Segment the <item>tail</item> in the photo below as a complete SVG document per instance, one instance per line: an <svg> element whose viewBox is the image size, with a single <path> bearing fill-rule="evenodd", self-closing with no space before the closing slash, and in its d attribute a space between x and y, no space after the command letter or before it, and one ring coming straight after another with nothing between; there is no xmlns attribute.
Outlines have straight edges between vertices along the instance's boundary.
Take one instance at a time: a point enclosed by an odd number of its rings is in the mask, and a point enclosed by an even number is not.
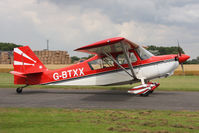
<svg viewBox="0 0 199 133"><path fill-rule="evenodd" d="M13 63L14 71L9 72L12 74L14 74L14 83L17 84L30 84L26 82L29 82L28 75L34 76L36 74L42 73L47 70L47 69L34 53L30 48L29 46L24 46L22 47L14 48L14 61Z"/></svg>

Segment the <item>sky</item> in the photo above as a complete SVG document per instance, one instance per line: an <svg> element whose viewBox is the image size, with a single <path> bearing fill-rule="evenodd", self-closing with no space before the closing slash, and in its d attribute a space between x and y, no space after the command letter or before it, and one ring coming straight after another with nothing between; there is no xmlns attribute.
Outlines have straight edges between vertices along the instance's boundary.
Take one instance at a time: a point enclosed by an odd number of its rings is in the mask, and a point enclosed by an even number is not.
<svg viewBox="0 0 199 133"><path fill-rule="evenodd" d="M68 51L71 56L87 56L87 54L83 54L78 52L74 52L73 50L82 46L86 45L105 39L113 37L124 37L132 41L141 45L172 46L177 46L177 39L179 42L181 47L184 49L185 53L191 56L191 58L196 58L199 54L199 0L16 0L0 0L0 42L8 42L23 45L29 45L34 50L41 50L46 48L47 40L49 40L49 46L50 50L63 50Z"/></svg>

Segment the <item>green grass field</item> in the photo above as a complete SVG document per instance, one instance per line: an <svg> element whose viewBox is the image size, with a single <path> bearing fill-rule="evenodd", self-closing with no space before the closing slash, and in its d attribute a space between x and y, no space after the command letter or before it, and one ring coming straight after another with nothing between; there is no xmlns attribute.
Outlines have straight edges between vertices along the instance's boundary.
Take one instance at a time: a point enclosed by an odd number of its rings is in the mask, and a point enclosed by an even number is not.
<svg viewBox="0 0 199 133"><path fill-rule="evenodd" d="M199 111L192 112L186 111L150 111L136 110L132 111L128 110L93 110L71 109L51 109L47 108L41 109L13 108L0 108L0 132L3 133L51 133L115 133L122 132L155 133L195 133L199 132Z"/></svg>
<svg viewBox="0 0 199 133"><path fill-rule="evenodd" d="M156 81L160 83L160 85L157 89L157 90L161 90L178 91L199 91L199 76L171 76L171 77L160 79L154 80L156 83ZM131 85L113 86L43 86L45 85L30 86L29 88L53 88L70 89L108 89L115 90L113 89L125 90L129 89L136 85L141 84L139 83ZM17 88L17 86L13 84L13 75L12 75L8 73L0 73L0 87L3 88Z"/></svg>

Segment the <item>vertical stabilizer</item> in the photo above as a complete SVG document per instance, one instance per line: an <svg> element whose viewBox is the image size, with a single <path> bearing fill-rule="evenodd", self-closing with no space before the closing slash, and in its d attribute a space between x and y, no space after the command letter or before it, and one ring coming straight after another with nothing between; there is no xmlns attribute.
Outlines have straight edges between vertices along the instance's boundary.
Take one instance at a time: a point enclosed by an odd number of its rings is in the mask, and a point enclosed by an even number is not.
<svg viewBox="0 0 199 133"><path fill-rule="evenodd" d="M14 68L14 71L19 72L26 74L33 73L43 72L43 71L47 70L47 69L34 53L30 48L29 46L26 46L22 47L14 48L14 60L13 64Z"/></svg>

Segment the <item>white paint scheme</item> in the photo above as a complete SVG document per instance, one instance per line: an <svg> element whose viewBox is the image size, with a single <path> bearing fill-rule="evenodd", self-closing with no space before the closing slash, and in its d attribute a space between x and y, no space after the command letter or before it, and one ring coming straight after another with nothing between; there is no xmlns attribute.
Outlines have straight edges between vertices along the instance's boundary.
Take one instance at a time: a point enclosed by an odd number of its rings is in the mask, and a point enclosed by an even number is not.
<svg viewBox="0 0 199 133"><path fill-rule="evenodd" d="M71 80L60 82L51 83L50 85L104 85L113 84L119 82L129 81L133 79L127 74L127 73L123 71L118 71L120 72L112 72L104 74L94 75L96 76L90 76L86 77L73 80ZM130 73L130 70L129 71Z"/></svg>
<svg viewBox="0 0 199 133"><path fill-rule="evenodd" d="M179 66L179 62L177 61L173 61L171 62L166 62L158 64L158 68L160 76L161 77L169 76L173 75L174 72L177 67Z"/></svg>
<svg viewBox="0 0 199 133"><path fill-rule="evenodd" d="M133 80L126 72L122 71L115 71L117 72L113 72L91 76L86 77L73 80L69 80L58 82L51 83L48 85L108 85L118 83L127 82ZM173 61L175 60L167 62L162 62L158 64L150 65L143 66L134 68L136 74L138 78L143 78L144 76L146 80L149 79L153 79L165 76L164 77L172 75L174 71L178 66L179 65L178 61ZM130 70L127 71L130 73Z"/></svg>
<svg viewBox="0 0 199 133"><path fill-rule="evenodd" d="M29 65L34 66L34 64L24 63L25 62L14 61L14 65Z"/></svg>
<svg viewBox="0 0 199 133"><path fill-rule="evenodd" d="M31 58L20 50L21 49L15 48L14 47L14 52L19 54L28 59L34 62L35 63L37 62Z"/></svg>
<svg viewBox="0 0 199 133"><path fill-rule="evenodd" d="M128 93L138 94L139 93L144 91L148 92L145 90L149 90L147 91L151 90L151 87L147 87L142 89L136 90L129 90Z"/></svg>

